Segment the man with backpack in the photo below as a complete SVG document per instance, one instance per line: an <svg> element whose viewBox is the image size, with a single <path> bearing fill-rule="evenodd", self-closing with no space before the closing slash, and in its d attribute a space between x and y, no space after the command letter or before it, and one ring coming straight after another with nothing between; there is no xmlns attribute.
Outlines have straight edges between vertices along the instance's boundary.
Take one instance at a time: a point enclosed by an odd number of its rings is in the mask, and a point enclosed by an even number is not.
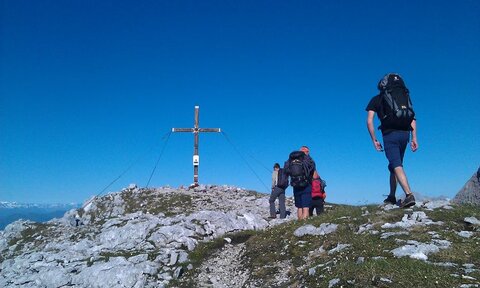
<svg viewBox="0 0 480 288"><path fill-rule="evenodd" d="M297 216L299 220L308 218L309 214L309 209L312 203L311 185L314 171L316 170L315 163L309 154L309 148L306 146L302 146L300 151L294 151L290 153L289 158L285 163L284 168L290 179L290 185L293 187L294 201L297 208Z"/></svg>
<svg viewBox="0 0 480 288"><path fill-rule="evenodd" d="M278 197L279 203L280 218L283 219L286 217L285 194L285 190L288 186L288 176L278 163L274 163L274 170L272 173L272 190L269 201L270 207L270 214L269 219L275 219L276 217L275 201Z"/></svg>
<svg viewBox="0 0 480 288"><path fill-rule="evenodd" d="M398 181L406 195L405 199L400 206L406 208L415 205L415 198L410 188L403 166L404 153L409 140L411 149L414 153L418 148L416 129L416 120L409 94L409 91L400 75L393 73L389 73L382 78L378 84L379 94L371 99L366 108L367 113L367 126L371 139L376 150L380 152L385 150L385 155L389 162L388 168L390 172L390 192L384 203L396 204L396 199L395 195ZM382 133L384 148L375 135L375 129L373 123L376 112L381 124L379 127Z"/></svg>

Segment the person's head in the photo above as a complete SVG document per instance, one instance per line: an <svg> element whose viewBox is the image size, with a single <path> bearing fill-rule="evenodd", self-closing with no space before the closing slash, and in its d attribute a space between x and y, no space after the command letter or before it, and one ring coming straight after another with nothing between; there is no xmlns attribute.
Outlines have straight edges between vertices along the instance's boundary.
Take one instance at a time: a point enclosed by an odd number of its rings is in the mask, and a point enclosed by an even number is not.
<svg viewBox="0 0 480 288"><path fill-rule="evenodd" d="M276 170L279 170L280 168L280 167L279 163L275 163L273 167L275 171Z"/></svg>
<svg viewBox="0 0 480 288"><path fill-rule="evenodd" d="M302 146L300 149L300 151L304 152L306 155L309 155L309 148L306 146Z"/></svg>
<svg viewBox="0 0 480 288"><path fill-rule="evenodd" d="M316 170L315 170L313 174L313 177L314 179L319 178L319 175Z"/></svg>

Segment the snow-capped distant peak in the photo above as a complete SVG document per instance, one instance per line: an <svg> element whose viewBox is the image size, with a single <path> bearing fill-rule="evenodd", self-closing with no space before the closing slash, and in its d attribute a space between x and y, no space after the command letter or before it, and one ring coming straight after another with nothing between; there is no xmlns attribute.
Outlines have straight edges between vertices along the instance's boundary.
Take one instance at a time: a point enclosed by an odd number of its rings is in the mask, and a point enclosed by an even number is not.
<svg viewBox="0 0 480 288"><path fill-rule="evenodd" d="M67 203L69 204L61 203L20 203L16 202L0 201L0 208L35 208L47 209L58 208L64 209L69 208L75 208L79 206L79 204L73 203Z"/></svg>

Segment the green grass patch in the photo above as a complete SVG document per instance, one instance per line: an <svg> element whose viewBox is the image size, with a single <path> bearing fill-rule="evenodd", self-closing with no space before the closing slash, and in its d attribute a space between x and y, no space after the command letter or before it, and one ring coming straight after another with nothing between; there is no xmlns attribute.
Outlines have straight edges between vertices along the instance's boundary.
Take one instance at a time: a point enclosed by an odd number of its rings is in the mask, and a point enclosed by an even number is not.
<svg viewBox="0 0 480 288"><path fill-rule="evenodd" d="M156 215L160 213L164 213L168 217L180 214L189 214L192 212L189 208L192 204L192 200L190 195L177 193L172 193L160 194L155 192L154 190L143 189L138 192L126 191L128 192L122 192L122 197L125 203L125 213L132 213L140 211Z"/></svg>
<svg viewBox="0 0 480 288"><path fill-rule="evenodd" d="M126 214L138 212L140 211L147 214L157 215L161 213L168 217L180 214L189 214L193 211L190 207L192 206L192 200L190 195L178 193L159 193L155 190L147 189L141 189L133 191L126 190L119 193L109 194L94 200L95 209L92 209L86 212L81 209L78 210L80 216L89 216L91 223L95 223L97 225L103 225L109 218L113 217L114 208L119 209L115 205L115 198L121 199L124 209L120 214Z"/></svg>
<svg viewBox="0 0 480 288"><path fill-rule="evenodd" d="M469 284L468 280L449 275L463 273L461 265L465 263L473 263L478 270L480 266L479 238L463 239L454 232L463 229L463 218L479 214L470 208L457 207L453 210L424 211L434 221L443 221L445 225L434 225L414 227L408 230L403 229L381 229L385 222L394 223L402 220L403 216L411 211L396 209L386 212L375 206L360 207L340 205L335 205L323 215L310 218L305 221L294 221L260 233L247 240L246 268L250 270L253 278L267 286L274 284L270 281L278 270L271 263L288 260L292 266L289 272L290 280L286 285L304 285L308 287L327 287L330 280L337 278L341 279L339 286L374 287L457 287L463 283ZM440 236L440 239L452 242L451 248L429 255L429 261L441 263L449 262L456 263L456 267L445 267L407 257L397 258L390 251L406 244L409 239L424 243L432 243L435 234ZM322 236L307 235L302 237L297 237L292 234L299 227L310 223L317 227L323 223L333 223L339 225L336 232ZM368 232L357 234L359 227L367 223L373 224L376 235ZM408 231L409 235L397 235L384 239L380 238L382 232L398 232ZM335 253L324 252L335 248L339 244L349 244L350 247ZM317 267L314 275L309 275L308 269ZM364 262L357 264L358 257L364 257ZM370 211L368 215L364 214L366 210Z"/></svg>
<svg viewBox="0 0 480 288"><path fill-rule="evenodd" d="M119 257L123 257L127 259L131 257L143 254L147 254L143 251L125 251L119 250L121 251L109 252L103 252L99 253L99 256L105 259L106 263L107 262L111 259L109 258Z"/></svg>
<svg viewBox="0 0 480 288"><path fill-rule="evenodd" d="M299 275L301 279L305 279L305 284L309 287L328 287L329 280L336 279L341 279L339 284L349 287L456 287L465 282L457 277L450 276L452 271L448 268L440 267L421 261L408 258L394 258L383 260L375 260L371 259L361 264L357 264L353 261L339 261L322 269L318 269L315 274L311 276L306 273Z"/></svg>

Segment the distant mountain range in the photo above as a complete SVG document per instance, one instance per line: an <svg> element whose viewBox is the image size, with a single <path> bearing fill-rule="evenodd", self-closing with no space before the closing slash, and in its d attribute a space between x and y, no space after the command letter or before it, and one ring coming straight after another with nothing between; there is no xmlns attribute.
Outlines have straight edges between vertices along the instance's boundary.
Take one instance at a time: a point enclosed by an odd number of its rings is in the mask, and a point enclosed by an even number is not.
<svg viewBox="0 0 480 288"><path fill-rule="evenodd" d="M75 208L77 208L81 205L76 203L64 204L57 203L49 204L27 203L8 202L0 201L0 230L4 229L7 225L17 220L22 219L29 220L37 222L43 222L48 221L54 218L62 217L66 211Z"/></svg>

